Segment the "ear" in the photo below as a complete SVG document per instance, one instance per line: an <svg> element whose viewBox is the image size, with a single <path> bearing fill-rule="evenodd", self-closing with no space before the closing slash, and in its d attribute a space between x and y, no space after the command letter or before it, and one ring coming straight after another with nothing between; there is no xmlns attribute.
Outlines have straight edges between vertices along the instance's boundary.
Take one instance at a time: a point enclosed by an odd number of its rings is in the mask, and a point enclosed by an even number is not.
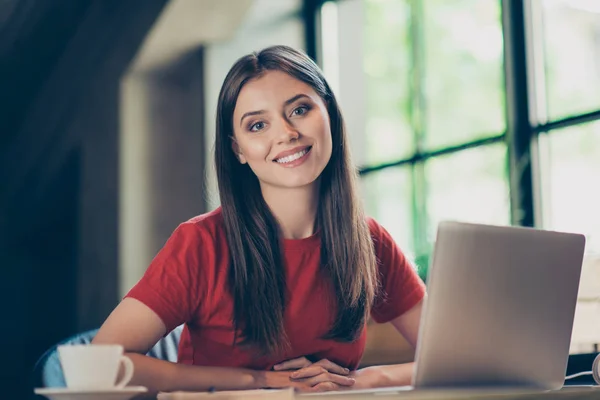
<svg viewBox="0 0 600 400"><path fill-rule="evenodd" d="M232 149L241 164L245 164L248 162L247 161L241 151L237 142L233 136L231 139L231 141Z"/></svg>

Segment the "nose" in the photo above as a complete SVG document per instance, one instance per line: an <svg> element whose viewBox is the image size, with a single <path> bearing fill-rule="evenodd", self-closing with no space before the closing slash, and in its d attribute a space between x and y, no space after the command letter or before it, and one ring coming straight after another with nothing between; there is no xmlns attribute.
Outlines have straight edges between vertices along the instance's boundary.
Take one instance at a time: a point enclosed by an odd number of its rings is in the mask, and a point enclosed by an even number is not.
<svg viewBox="0 0 600 400"><path fill-rule="evenodd" d="M282 123L281 132L278 136L278 143L285 143L293 141L299 138L300 134L296 128L285 119L282 119Z"/></svg>

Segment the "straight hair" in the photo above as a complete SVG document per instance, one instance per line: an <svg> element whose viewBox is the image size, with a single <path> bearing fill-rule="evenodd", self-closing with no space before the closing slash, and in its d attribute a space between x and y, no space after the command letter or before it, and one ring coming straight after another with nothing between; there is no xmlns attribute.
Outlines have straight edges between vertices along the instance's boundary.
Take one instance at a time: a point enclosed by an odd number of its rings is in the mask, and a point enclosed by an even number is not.
<svg viewBox="0 0 600 400"><path fill-rule="evenodd" d="M262 354L281 354L289 345L284 328L284 314L287 296L282 254L282 241L276 220L262 196L258 179L247 164L240 163L232 149L233 127L233 114L240 91L245 84L264 75L267 71L281 71L311 86L325 103L329 116L333 146L331 157L320 177L319 200L316 223L321 243L321 268L330 281L334 293L333 304L336 314L334 322L324 338L345 342L354 341L360 336L375 297L378 281L375 255L371 236L358 193L358 174L352 163L343 118L335 97L317 65L305 54L286 46L273 46L240 58L227 74L219 95L216 120L215 159L221 205L230 257L228 284L234 300L234 329L241 332L241 344L255 347Z"/></svg>

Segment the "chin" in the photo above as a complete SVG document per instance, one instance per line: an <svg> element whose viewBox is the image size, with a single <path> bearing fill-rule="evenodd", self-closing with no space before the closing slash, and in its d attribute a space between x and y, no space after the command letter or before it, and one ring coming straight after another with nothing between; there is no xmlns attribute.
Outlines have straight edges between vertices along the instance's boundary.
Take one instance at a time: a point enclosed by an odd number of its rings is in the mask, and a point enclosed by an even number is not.
<svg viewBox="0 0 600 400"><path fill-rule="evenodd" d="M262 185L266 185L274 188L297 189L317 184L322 171L314 168L310 168L306 170L286 171L283 174L280 172L268 175L266 174L258 178Z"/></svg>
<svg viewBox="0 0 600 400"><path fill-rule="evenodd" d="M309 177L303 176L305 177L295 177L291 179L283 179L269 182L269 185L274 187L290 189L294 189L301 188L309 186L316 184L317 180L318 180L318 176L314 177Z"/></svg>
<svg viewBox="0 0 600 400"><path fill-rule="evenodd" d="M301 180L293 181L281 182L278 186L291 189L294 188L300 188L310 186L316 183L316 179L312 179L310 180Z"/></svg>

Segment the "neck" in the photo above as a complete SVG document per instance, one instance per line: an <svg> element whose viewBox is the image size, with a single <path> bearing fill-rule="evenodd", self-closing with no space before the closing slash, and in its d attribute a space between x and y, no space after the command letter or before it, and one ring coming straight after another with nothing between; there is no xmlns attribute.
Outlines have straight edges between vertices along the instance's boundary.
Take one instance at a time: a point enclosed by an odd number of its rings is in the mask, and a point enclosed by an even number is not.
<svg viewBox="0 0 600 400"><path fill-rule="evenodd" d="M319 186L317 181L313 184L298 188L287 188L275 187L263 185L261 188L264 199L279 224L280 231L285 239L300 239L308 237L314 234L318 202L318 194Z"/></svg>

